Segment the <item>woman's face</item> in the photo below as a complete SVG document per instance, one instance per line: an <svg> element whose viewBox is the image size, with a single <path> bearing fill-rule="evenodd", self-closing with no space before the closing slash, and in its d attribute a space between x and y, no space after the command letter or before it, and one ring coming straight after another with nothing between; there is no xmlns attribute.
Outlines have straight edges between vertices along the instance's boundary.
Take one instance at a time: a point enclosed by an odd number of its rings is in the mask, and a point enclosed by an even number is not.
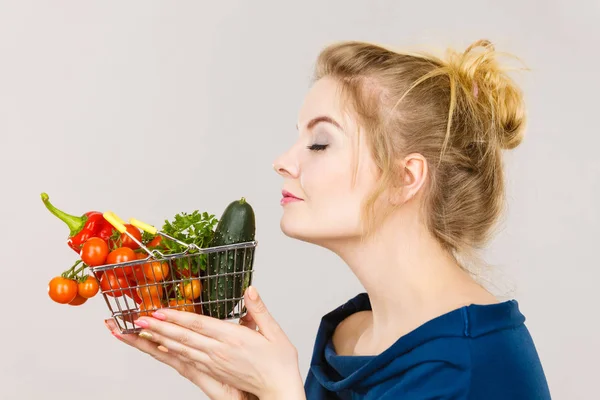
<svg viewBox="0 0 600 400"><path fill-rule="evenodd" d="M356 120L345 112L340 101L337 82L331 78L323 78L315 83L308 93L299 113L297 141L286 151L275 160L274 168L283 178L281 230L288 236L309 242L325 245L332 241L357 237L361 235L361 210L364 199L374 188L377 176L377 171L362 132L357 147L358 127ZM355 164L358 168L355 182L353 184L353 174Z"/></svg>

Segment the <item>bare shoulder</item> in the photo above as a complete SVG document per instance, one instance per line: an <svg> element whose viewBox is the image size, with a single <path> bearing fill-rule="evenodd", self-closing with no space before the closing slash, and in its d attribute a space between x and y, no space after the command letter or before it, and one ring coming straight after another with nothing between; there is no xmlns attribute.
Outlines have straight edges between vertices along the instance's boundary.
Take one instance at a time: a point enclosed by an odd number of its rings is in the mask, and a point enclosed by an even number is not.
<svg viewBox="0 0 600 400"><path fill-rule="evenodd" d="M333 345L337 355L352 355L358 340L364 332L371 318L372 312L370 311L361 311L352 314L339 323L334 332L332 338Z"/></svg>

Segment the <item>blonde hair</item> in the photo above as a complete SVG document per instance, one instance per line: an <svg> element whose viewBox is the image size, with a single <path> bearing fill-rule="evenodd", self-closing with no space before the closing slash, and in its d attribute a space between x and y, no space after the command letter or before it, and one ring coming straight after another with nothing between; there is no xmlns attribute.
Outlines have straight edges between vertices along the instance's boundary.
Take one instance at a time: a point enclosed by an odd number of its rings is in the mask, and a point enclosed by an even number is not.
<svg viewBox="0 0 600 400"><path fill-rule="evenodd" d="M376 214L374 208L377 199L390 185L399 186L404 168L398 161L409 153L419 153L426 158L430 170L423 204L427 227L444 248L456 257L460 255L474 257L474 250L479 249L490 239L492 229L502 213L505 193L501 150L515 148L521 143L526 120L522 93L497 62L498 54L489 40L481 40L474 43L463 52L448 50L444 60L430 54L401 52L376 44L354 41L335 43L322 50L317 59L314 79L331 76L341 84L342 95L358 120L360 126L367 134L367 142L381 174L380 185L365 203L366 232L370 232L377 223L392 211L388 209Z"/></svg>

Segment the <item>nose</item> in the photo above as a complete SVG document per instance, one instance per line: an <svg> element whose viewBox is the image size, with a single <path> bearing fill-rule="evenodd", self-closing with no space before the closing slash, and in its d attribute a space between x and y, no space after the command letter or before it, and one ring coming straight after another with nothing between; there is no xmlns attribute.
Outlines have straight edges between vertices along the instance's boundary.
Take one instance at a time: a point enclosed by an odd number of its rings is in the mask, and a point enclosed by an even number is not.
<svg viewBox="0 0 600 400"><path fill-rule="evenodd" d="M283 177L293 178L297 178L299 173L299 167L297 161L292 158L288 151L276 158L273 164L274 171Z"/></svg>

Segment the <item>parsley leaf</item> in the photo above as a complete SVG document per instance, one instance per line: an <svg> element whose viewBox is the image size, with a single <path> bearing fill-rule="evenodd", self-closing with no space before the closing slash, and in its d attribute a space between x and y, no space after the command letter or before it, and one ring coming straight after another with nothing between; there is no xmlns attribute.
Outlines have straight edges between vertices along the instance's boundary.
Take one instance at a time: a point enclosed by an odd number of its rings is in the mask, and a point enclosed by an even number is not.
<svg viewBox="0 0 600 400"><path fill-rule="evenodd" d="M191 213L183 212L175 215L172 220L165 220L162 230L165 233L188 244L194 244L200 248L208 247L214 235L214 229L218 222L217 218L212 214L196 210ZM198 274L200 270L206 270L206 256L178 259L176 265L176 269L182 270L191 269L191 273ZM166 248L165 254L170 254L183 252L188 248L170 240L164 239L161 244ZM197 252L194 249L190 254Z"/></svg>

